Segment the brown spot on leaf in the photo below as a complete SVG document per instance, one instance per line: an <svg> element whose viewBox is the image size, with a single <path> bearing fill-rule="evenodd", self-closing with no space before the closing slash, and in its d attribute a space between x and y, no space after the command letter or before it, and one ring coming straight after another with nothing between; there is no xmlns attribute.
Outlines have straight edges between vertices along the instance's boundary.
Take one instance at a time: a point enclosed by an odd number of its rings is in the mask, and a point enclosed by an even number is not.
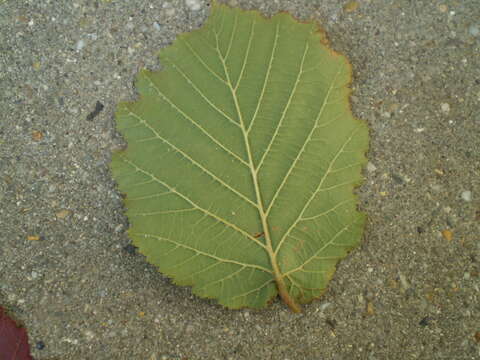
<svg viewBox="0 0 480 360"><path fill-rule="evenodd" d="M296 244L293 250L293 251L297 252L301 250L302 249L304 245L304 241L303 239L299 239Z"/></svg>

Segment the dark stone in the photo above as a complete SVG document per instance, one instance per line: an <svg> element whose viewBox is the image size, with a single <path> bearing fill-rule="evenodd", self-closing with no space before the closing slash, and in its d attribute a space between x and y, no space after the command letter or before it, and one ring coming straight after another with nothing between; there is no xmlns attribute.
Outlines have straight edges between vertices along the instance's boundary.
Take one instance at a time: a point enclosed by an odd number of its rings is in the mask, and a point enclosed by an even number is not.
<svg viewBox="0 0 480 360"><path fill-rule="evenodd" d="M123 247L123 250L127 252L128 254L135 255L136 253L137 246L136 248L135 246L131 244L127 244L127 245Z"/></svg>
<svg viewBox="0 0 480 360"><path fill-rule="evenodd" d="M431 318L427 316L425 316L419 323L420 326L424 326L424 327L428 325L431 320Z"/></svg>
<svg viewBox="0 0 480 360"><path fill-rule="evenodd" d="M95 105L95 108L91 113L87 115L86 119L87 121L91 121L103 110L104 106L100 101L97 101Z"/></svg>

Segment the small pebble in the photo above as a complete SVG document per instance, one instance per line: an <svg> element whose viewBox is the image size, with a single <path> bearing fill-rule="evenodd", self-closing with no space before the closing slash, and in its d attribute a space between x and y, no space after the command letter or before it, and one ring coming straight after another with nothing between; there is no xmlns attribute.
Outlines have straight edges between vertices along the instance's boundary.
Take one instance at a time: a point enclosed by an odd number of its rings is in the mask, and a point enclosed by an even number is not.
<svg viewBox="0 0 480 360"><path fill-rule="evenodd" d="M392 173L392 179L396 182L394 183L400 184L400 185L405 183L405 181L402 175L400 174Z"/></svg>
<svg viewBox="0 0 480 360"><path fill-rule="evenodd" d="M376 171L377 168L376 167L373 163L369 162L368 162L366 167L368 172L372 172Z"/></svg>
<svg viewBox="0 0 480 360"><path fill-rule="evenodd" d="M444 4L440 4L438 7L439 11L443 13L447 12L448 10L448 6Z"/></svg>
<svg viewBox="0 0 480 360"><path fill-rule="evenodd" d="M85 41L82 39L78 41L77 42L75 47L77 51L81 51L84 47L85 45Z"/></svg>
<svg viewBox="0 0 480 360"><path fill-rule="evenodd" d="M201 9L201 2L198 0L185 0L185 2L188 8L193 11L197 11Z"/></svg>
<svg viewBox="0 0 480 360"><path fill-rule="evenodd" d="M166 8L164 11L165 16L169 18L174 16L175 14L175 9L173 8Z"/></svg>
<svg viewBox="0 0 480 360"><path fill-rule="evenodd" d="M447 103L442 103L441 106L442 113L443 112L447 114L450 112L450 105Z"/></svg>
<svg viewBox="0 0 480 360"><path fill-rule="evenodd" d="M367 303L366 314L372 316L370 315L374 315L375 312L374 307L372 302L369 302Z"/></svg>
<svg viewBox="0 0 480 360"><path fill-rule="evenodd" d="M161 25L157 22L154 22L153 25L154 28L158 31L162 30L161 29Z"/></svg>
<svg viewBox="0 0 480 360"><path fill-rule="evenodd" d="M427 316L422 319L421 320L419 323L419 325L423 326L427 326L428 325L430 320L431 320L430 317Z"/></svg>
<svg viewBox="0 0 480 360"><path fill-rule="evenodd" d="M401 285L403 289L408 289L410 286L404 274L400 274L399 277Z"/></svg>
<svg viewBox="0 0 480 360"><path fill-rule="evenodd" d="M94 339L95 337L95 336L94 332L90 330L87 330L84 332L86 339L87 337L87 341L90 341Z"/></svg>
<svg viewBox="0 0 480 360"><path fill-rule="evenodd" d="M319 308L320 311L322 312L328 308L330 305L331 307L331 303L329 302L325 302L321 304Z"/></svg>
<svg viewBox="0 0 480 360"><path fill-rule="evenodd" d="M451 241L453 238L453 232L450 230L448 229L446 229L441 232L443 237L448 241Z"/></svg>
<svg viewBox="0 0 480 360"><path fill-rule="evenodd" d="M134 255L136 251L137 248L133 245L132 244L128 244L122 249L125 251L129 254Z"/></svg>
<svg viewBox="0 0 480 360"><path fill-rule="evenodd" d="M472 192L470 191L464 191L461 193L461 197L464 201L468 202L472 201Z"/></svg>
<svg viewBox="0 0 480 360"><path fill-rule="evenodd" d="M436 191L437 192L441 190L441 186L437 184L432 184L434 185L431 185L432 190Z"/></svg>
<svg viewBox="0 0 480 360"><path fill-rule="evenodd" d="M192 333L194 332L195 328L193 325L189 324L188 326L187 324L185 331L187 334Z"/></svg>
<svg viewBox="0 0 480 360"><path fill-rule="evenodd" d="M470 25L469 28L469 32L471 36L476 37L480 35L480 30L478 26L476 25Z"/></svg>
<svg viewBox="0 0 480 360"><path fill-rule="evenodd" d="M36 130L32 132L32 139L36 141L38 141L42 140L44 136L42 132Z"/></svg>
<svg viewBox="0 0 480 360"><path fill-rule="evenodd" d="M70 215L71 215L72 212L71 211L66 209L63 209L59 211L55 214L58 220L59 219L64 219Z"/></svg>
<svg viewBox="0 0 480 360"><path fill-rule="evenodd" d="M480 343L480 331L476 331L478 332L475 332L474 337L475 341L478 343Z"/></svg>

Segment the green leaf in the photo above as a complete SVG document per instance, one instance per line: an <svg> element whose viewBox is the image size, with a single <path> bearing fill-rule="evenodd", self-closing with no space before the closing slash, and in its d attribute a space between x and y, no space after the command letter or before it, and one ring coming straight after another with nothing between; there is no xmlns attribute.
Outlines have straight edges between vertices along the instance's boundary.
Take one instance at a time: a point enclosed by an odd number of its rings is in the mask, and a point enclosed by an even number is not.
<svg viewBox="0 0 480 360"><path fill-rule="evenodd" d="M366 124L352 116L349 104L351 68L346 58L330 49L324 34L315 23L300 23L284 12L267 20L258 13L214 4L209 19L200 30L180 35L173 45L162 50L159 55L164 70L156 72L144 70L139 73L136 83L140 97L134 102L119 104L116 115L117 127L128 143L128 149L114 154L111 167L120 190L126 194L125 203L131 226L128 232L134 243L152 264L178 284L192 286L194 294L210 298L229 308L262 308L278 294L293 311L300 311L299 303L309 302L323 293L339 259L360 242L365 216L356 210L357 201L352 189L362 181L361 172L368 144L368 132Z"/></svg>

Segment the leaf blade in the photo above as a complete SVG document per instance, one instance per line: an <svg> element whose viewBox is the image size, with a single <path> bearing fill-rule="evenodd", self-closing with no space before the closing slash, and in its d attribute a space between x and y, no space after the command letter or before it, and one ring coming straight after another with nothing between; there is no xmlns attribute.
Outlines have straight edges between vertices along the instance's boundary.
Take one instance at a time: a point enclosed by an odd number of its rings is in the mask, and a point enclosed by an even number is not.
<svg viewBox="0 0 480 360"><path fill-rule="evenodd" d="M297 303L309 302L324 291L337 263L358 243L363 229L364 215L358 212L353 188L361 183L361 172L368 143L367 125L352 116L349 106L351 67L346 59L325 46L325 35L313 24L299 24L287 14L279 14L267 20L255 11L244 11L214 4L210 18L202 29L179 36L175 44L159 52L166 69L155 73L142 71L136 79L140 97L136 102L120 104L117 113L117 125L130 146L122 153L114 154L111 167L120 189L127 193L125 204L132 225L128 233L148 260L179 284L192 286L196 295L213 298L226 307L264 307L277 293L295 311L299 310Z"/></svg>

